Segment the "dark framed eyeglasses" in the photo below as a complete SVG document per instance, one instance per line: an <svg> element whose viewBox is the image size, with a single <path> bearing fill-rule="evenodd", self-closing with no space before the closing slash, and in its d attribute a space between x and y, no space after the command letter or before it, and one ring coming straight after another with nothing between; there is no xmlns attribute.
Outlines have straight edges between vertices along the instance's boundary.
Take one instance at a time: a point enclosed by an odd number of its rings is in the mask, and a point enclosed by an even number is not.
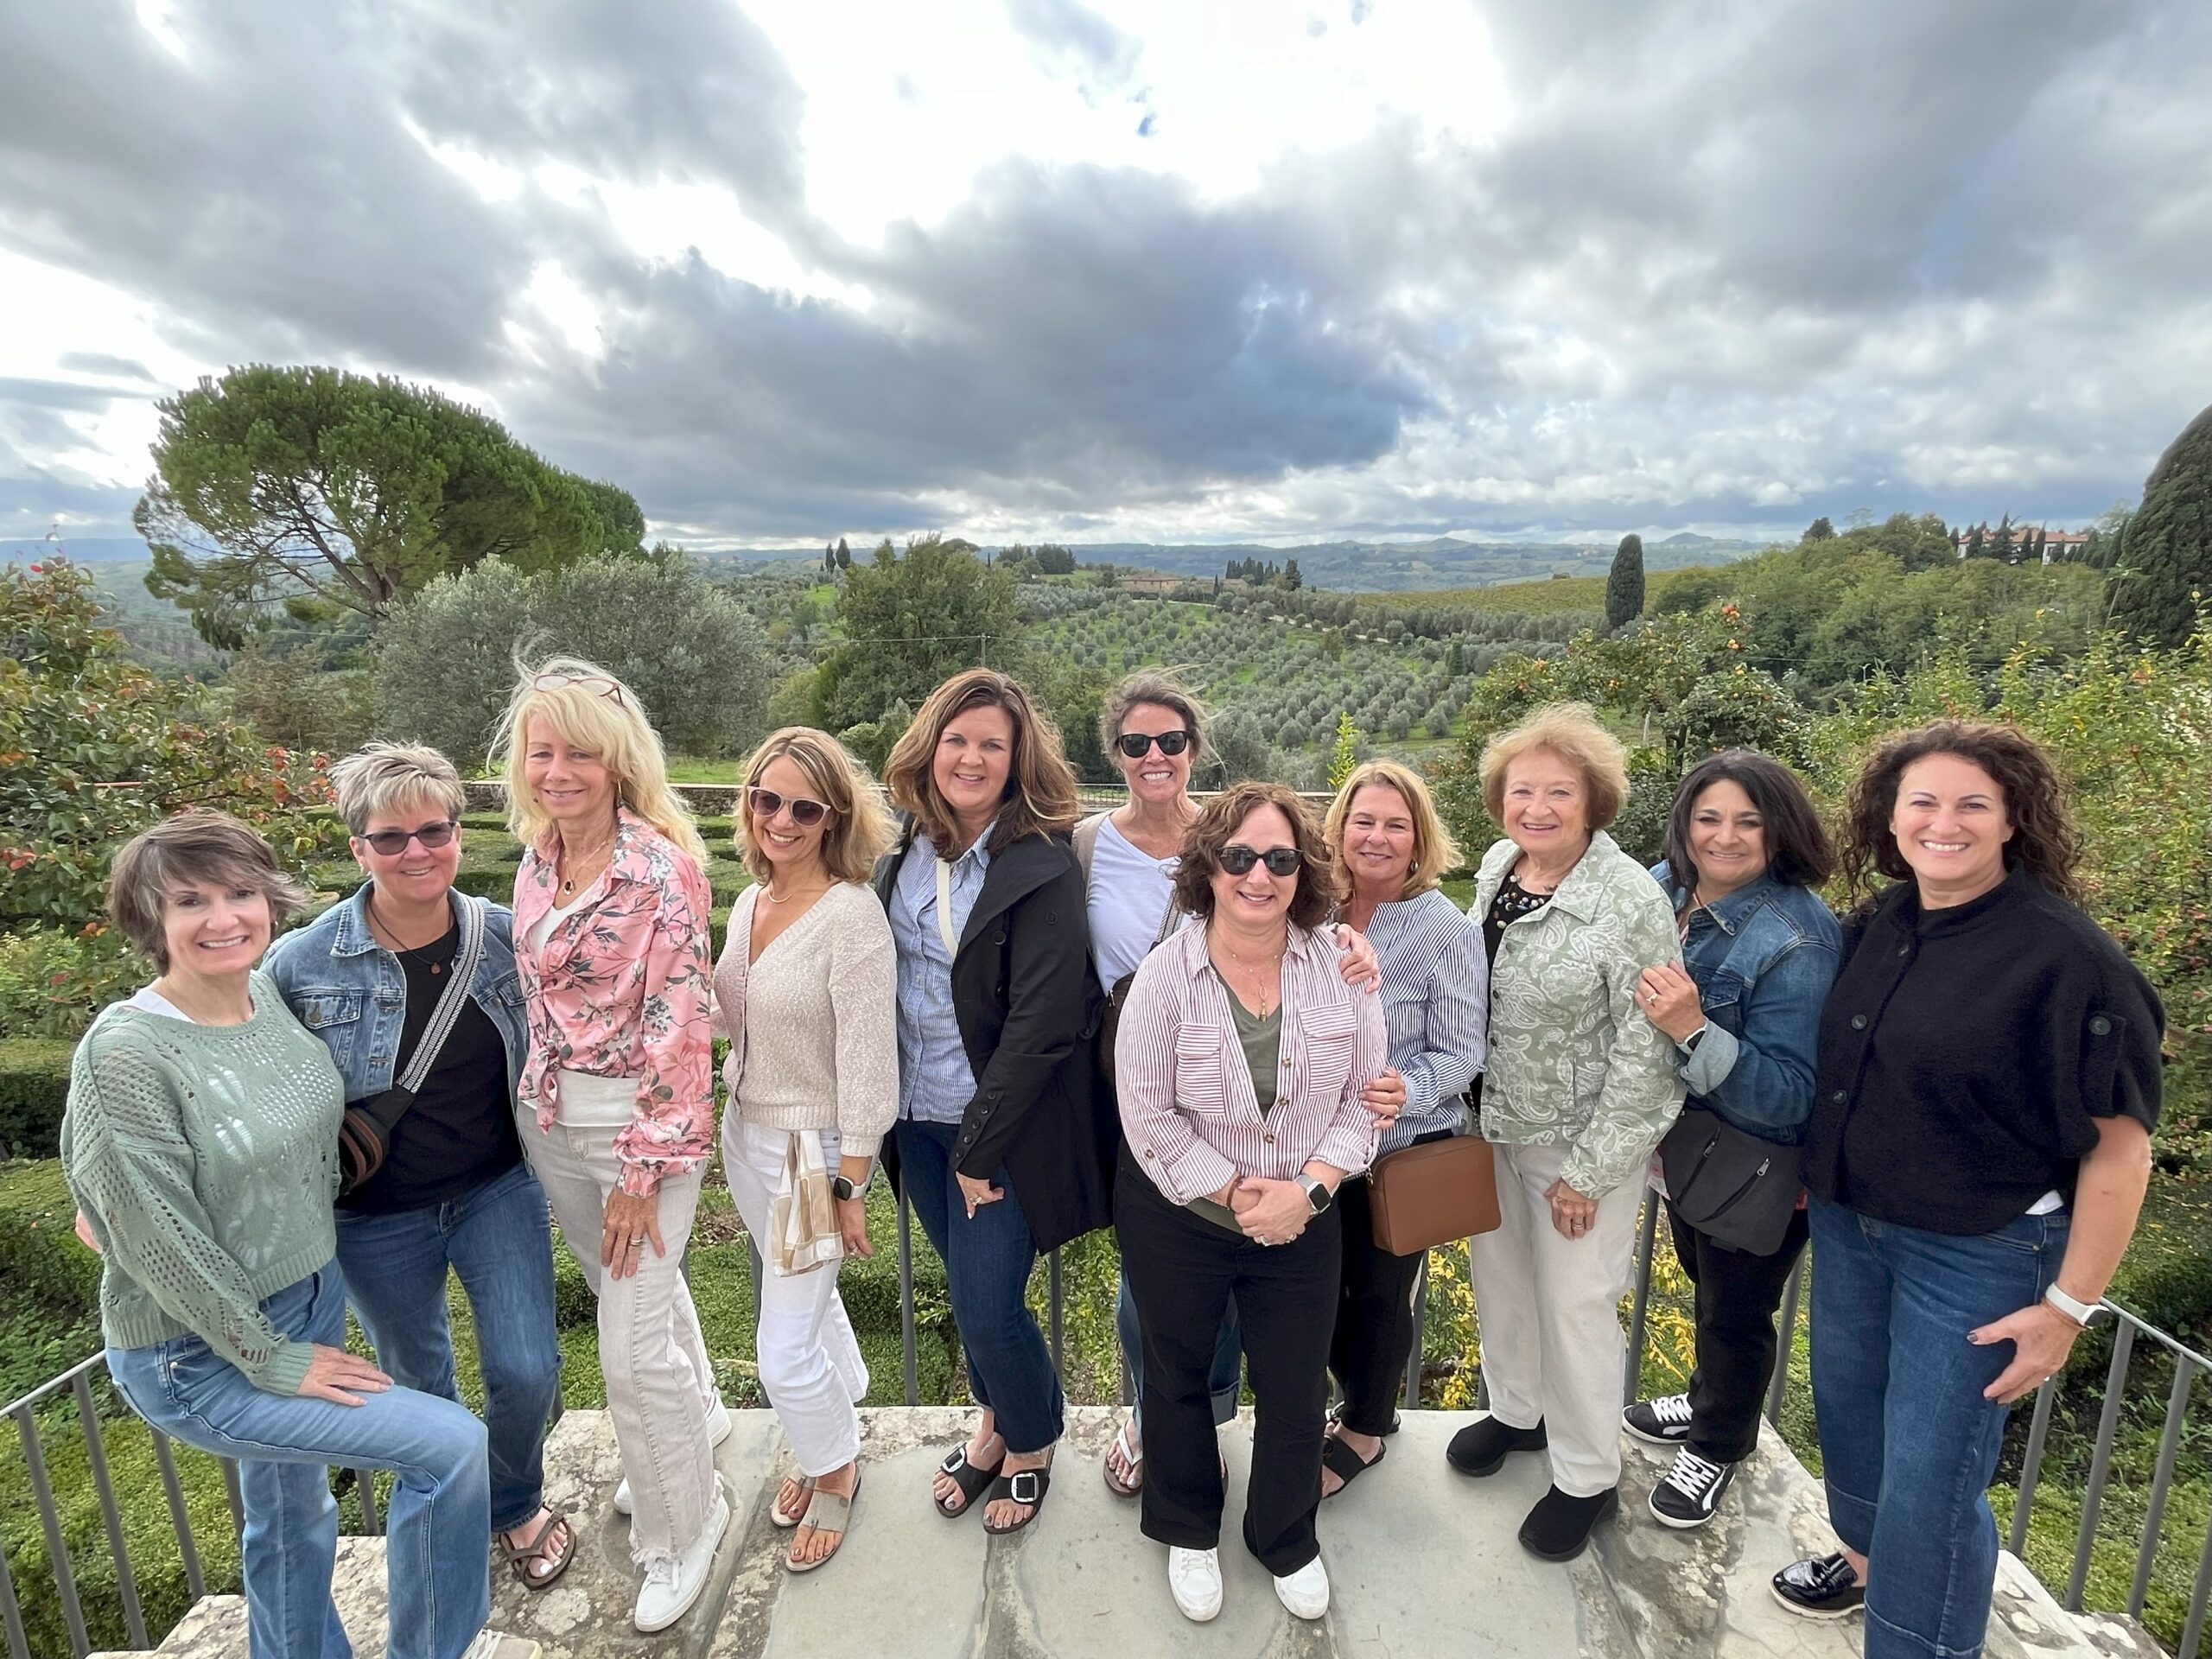
<svg viewBox="0 0 2212 1659"><path fill-rule="evenodd" d="M624 706L620 683L605 676L552 672L537 675L533 681L533 689L541 691L550 691L574 685L585 689L598 696L614 698L619 706Z"/></svg>
<svg viewBox="0 0 2212 1659"><path fill-rule="evenodd" d="M1274 848L1262 854L1239 843L1232 843L1223 848L1217 855L1217 861L1223 870L1234 876L1242 876L1249 873L1255 863L1263 864L1270 874L1278 877L1288 877L1301 868L1303 853L1295 846Z"/></svg>
<svg viewBox="0 0 2212 1659"><path fill-rule="evenodd" d="M360 839L379 855L391 856L403 853L410 841L418 842L426 850L442 849L452 842L457 830L457 822L449 819L433 822L411 830L388 830L363 836Z"/></svg>
<svg viewBox="0 0 2212 1659"><path fill-rule="evenodd" d="M747 790L747 802L750 811L757 817L764 820L774 818L779 811L788 807L792 820L801 827L812 827L822 823L831 810L825 803L804 798L787 798L764 787L753 786Z"/></svg>
<svg viewBox="0 0 2212 1659"><path fill-rule="evenodd" d="M1192 741L1192 734L1189 731L1178 729L1159 734L1124 733L1116 739L1116 745L1122 754L1132 759L1143 759L1155 742L1163 754L1171 757L1182 754Z"/></svg>

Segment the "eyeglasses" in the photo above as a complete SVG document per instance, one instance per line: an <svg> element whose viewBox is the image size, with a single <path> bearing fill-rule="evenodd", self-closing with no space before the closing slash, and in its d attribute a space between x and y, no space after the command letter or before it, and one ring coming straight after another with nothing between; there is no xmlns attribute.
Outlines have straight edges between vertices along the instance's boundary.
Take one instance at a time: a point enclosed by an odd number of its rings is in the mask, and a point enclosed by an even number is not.
<svg viewBox="0 0 2212 1659"><path fill-rule="evenodd" d="M620 706L624 704L619 683L605 676L552 672L537 675L533 681L533 689L541 691L551 691L570 686L579 686L592 691L594 695L613 698Z"/></svg>
<svg viewBox="0 0 2212 1659"><path fill-rule="evenodd" d="M812 827L823 822L831 809L824 803L804 798L787 798L766 788L753 786L747 790L747 804L753 814L760 819L772 819L787 806L793 821L801 827Z"/></svg>
<svg viewBox="0 0 2212 1659"><path fill-rule="evenodd" d="M1188 730L1173 730L1160 734L1124 733L1116 739L1116 746L1123 755L1132 759L1142 759L1156 741L1162 754L1171 757L1182 754L1192 741L1192 735Z"/></svg>
<svg viewBox="0 0 2212 1659"><path fill-rule="evenodd" d="M433 850L445 847L454 839L458 826L454 820L442 820L426 824L412 830L389 830L365 835L360 838L378 855L390 857L403 853L410 841L419 842L424 849Z"/></svg>
<svg viewBox="0 0 2212 1659"><path fill-rule="evenodd" d="M1241 844L1232 843L1222 849L1217 856L1217 861L1224 871L1234 876L1242 876L1249 873L1256 862L1263 864L1270 874L1278 877L1287 877L1297 872L1302 864L1303 855L1297 847L1277 847L1262 854Z"/></svg>

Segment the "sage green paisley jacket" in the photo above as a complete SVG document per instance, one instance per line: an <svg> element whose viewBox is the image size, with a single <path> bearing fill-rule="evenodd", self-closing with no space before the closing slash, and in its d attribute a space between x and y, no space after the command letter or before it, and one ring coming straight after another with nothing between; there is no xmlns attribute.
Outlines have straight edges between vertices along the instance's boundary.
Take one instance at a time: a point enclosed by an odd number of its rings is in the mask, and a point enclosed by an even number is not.
<svg viewBox="0 0 2212 1659"><path fill-rule="evenodd" d="M1505 926L1491 975L1490 1045L1481 1106L1481 1130L1487 1139L1504 1145L1567 1147L1562 1178L1576 1192L1596 1198L1640 1176L1685 1098L1673 1044L1635 1006L1639 976L1647 966L1682 963L1675 920L1666 896L1646 870L1601 830L1544 907ZM1499 840L1481 863L1470 914L1479 926L1520 849L1510 840Z"/></svg>

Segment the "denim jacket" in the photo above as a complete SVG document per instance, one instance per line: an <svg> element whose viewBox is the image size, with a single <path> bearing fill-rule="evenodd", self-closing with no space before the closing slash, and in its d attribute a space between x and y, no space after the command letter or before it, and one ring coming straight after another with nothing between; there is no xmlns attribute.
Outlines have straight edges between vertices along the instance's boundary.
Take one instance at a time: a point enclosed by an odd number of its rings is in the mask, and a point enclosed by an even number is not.
<svg viewBox="0 0 2212 1659"><path fill-rule="evenodd" d="M1745 1132L1783 1144L1802 1143L1815 1098L1817 1040L1823 1004L1840 964L1841 930L1835 918L1813 891L1764 874L1694 915L1684 946L1685 964L1697 986L1708 1027L1694 1055L1681 1058L1678 1071L1692 1097ZM1685 897L1663 861L1651 871L1677 910Z"/></svg>
<svg viewBox="0 0 2212 1659"><path fill-rule="evenodd" d="M263 963L293 1013L327 1046L344 1080L348 1102L372 1096L391 1087L405 1014L406 981L397 957L377 942L366 925L365 906L372 884L365 883L353 895L273 944ZM471 997L498 1028L506 1052L511 1090L518 1085L527 1049L524 1001L514 961L511 912L505 906L454 892L453 903L483 906L485 917L484 955L470 987Z"/></svg>

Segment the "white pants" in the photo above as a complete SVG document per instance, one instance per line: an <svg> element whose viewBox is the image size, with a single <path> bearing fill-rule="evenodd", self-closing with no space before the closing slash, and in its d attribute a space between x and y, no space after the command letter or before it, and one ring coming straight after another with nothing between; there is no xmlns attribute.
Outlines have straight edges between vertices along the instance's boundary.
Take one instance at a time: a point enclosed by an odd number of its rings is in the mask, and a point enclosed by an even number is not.
<svg viewBox="0 0 2212 1659"><path fill-rule="evenodd" d="M858 1455L861 1429L855 1407L868 1392L869 1376L838 1292L836 1263L790 1277L763 1270L755 1351L760 1380L802 1473L810 1478L830 1473ZM791 1134L726 1116L723 1128L724 1172L729 1190L748 1230L756 1240L769 1237L772 1205L783 1175ZM840 1138L835 1129L820 1132L825 1163L836 1173Z"/></svg>
<svg viewBox="0 0 2212 1659"><path fill-rule="evenodd" d="M1617 1307L1630 1282L1643 1181L1633 1179L1599 1197L1598 1213L1587 1233L1570 1240L1554 1228L1546 1192L1565 1166L1565 1147L1495 1147L1500 1227L1471 1240L1471 1274L1479 1328L1481 1364L1492 1416L1512 1427L1546 1427L1553 1483L1570 1497L1592 1497L1618 1484L1624 1342Z"/></svg>
<svg viewBox="0 0 2212 1659"><path fill-rule="evenodd" d="M606 1206L622 1173L613 1147L615 1128L560 1125L540 1134L532 1113L518 1117L521 1141L531 1168L546 1191L556 1220L597 1298L600 1355L609 1412L633 1501L631 1554L640 1567L688 1548L703 1532L716 1489L706 1419L717 1394L696 1312L681 1268L701 1190L702 1172L664 1177L658 1191L658 1220L665 1254L645 1245L638 1271L619 1281L605 1274L598 1258Z"/></svg>

